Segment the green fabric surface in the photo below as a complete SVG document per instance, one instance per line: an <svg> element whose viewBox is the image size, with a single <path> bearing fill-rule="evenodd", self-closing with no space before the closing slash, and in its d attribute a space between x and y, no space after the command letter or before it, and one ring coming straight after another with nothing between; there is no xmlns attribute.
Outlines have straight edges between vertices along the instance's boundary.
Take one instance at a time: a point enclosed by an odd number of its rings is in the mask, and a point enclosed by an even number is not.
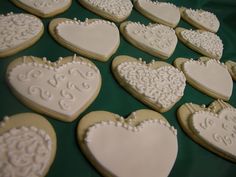
<svg viewBox="0 0 236 177"><path fill-rule="evenodd" d="M121 87L114 78L111 72L111 63L114 57L120 55L129 55L135 57L142 57L145 61L149 62L153 59L160 60L136 48L129 43L121 36L121 43L116 53L112 56L108 62L103 63L92 59L101 72L103 81L101 90L99 95L93 103L74 122L70 123L61 122L46 116L45 116L55 129L58 139L57 152L55 160L47 176L48 177L96 177L101 176L97 170L92 166L82 153L77 143L76 134L77 125L81 117L92 111L103 110L113 112L125 117L137 109L150 108L137 100ZM193 88L187 84L184 96L171 110L163 114L173 126L177 127L178 133L178 143L179 147L177 159L169 177L236 177L236 164L222 158L207 150L195 142L184 133L177 121L176 114L178 107L187 102L191 102L199 104L210 104L214 99ZM5 80L5 74L8 64L16 58L26 55L31 55L41 57L46 57L53 62L59 57L73 55L73 52L63 47L53 40L49 34L47 28L49 23L52 18L47 19L42 19L45 26L45 31L41 39L35 45L12 56L0 60L0 120L6 115L10 116L18 113L29 112L33 112L19 101L10 91ZM236 61L236 0L231 0L173 0L171 1L178 6L182 6L194 8L201 8L215 13L219 19L221 24L218 34L222 40L224 45L224 52L221 61L224 62L230 59ZM76 17L81 20L85 20L85 18L102 18L89 11L80 5L77 0L73 0L72 6L64 13L55 17L61 17L72 18ZM188 48L179 41L174 53L166 62L171 63L178 57L182 57L197 58L202 56ZM5 0L0 0L0 13L3 14L10 12L16 13L25 11L17 7L9 1ZM147 25L150 21L133 8L132 15L127 19L133 21L139 21ZM233 93L228 103L236 107L236 85L234 81L234 86ZM182 20L177 26L189 28L194 28Z"/></svg>

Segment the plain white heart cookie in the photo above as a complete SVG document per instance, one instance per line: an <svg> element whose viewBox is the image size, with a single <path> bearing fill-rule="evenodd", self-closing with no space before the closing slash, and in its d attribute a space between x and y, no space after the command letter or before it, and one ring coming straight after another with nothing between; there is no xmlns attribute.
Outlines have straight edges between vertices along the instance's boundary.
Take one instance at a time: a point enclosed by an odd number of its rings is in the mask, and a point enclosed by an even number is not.
<svg viewBox="0 0 236 177"><path fill-rule="evenodd" d="M99 71L93 63L86 59L74 56L74 57L61 58L56 64L36 57L26 57L18 58L9 65L7 71L7 81L14 94L25 104L34 110L51 116L57 119L70 122L74 120L83 111L92 103L98 94L101 86L101 76Z"/></svg>
<svg viewBox="0 0 236 177"><path fill-rule="evenodd" d="M118 115L109 112L99 111L92 112L84 116L81 120L78 126L78 138L80 146L87 157L91 162L99 171L103 175L107 177L145 177L143 176L152 177L167 177L173 166L178 152L177 133L174 127L171 126L163 116L156 112L149 110L139 110L132 113L126 120Z"/></svg>
<svg viewBox="0 0 236 177"><path fill-rule="evenodd" d="M19 7L31 13L41 17L50 17L58 14L63 12L69 8L72 2L72 0L10 0Z"/></svg>
<svg viewBox="0 0 236 177"><path fill-rule="evenodd" d="M169 26L173 28L179 23L180 17L180 13L179 8L174 5L174 4L163 2L157 2L150 0L135 0L134 3L135 8L141 13L148 18L149 18L155 22L163 24Z"/></svg>
<svg viewBox="0 0 236 177"><path fill-rule="evenodd" d="M170 57L174 51L177 44L177 36L175 35L175 31L171 28L167 26L159 24L150 24L146 26L142 24L128 21L129 22L125 22L120 25L120 29L125 38L135 46L144 51L150 54L163 59L166 59Z"/></svg>
<svg viewBox="0 0 236 177"><path fill-rule="evenodd" d="M130 0L79 0L80 3L87 8L97 14L112 21L116 22L120 22L126 19L131 13L133 6Z"/></svg>
<svg viewBox="0 0 236 177"><path fill-rule="evenodd" d="M166 112L183 96L186 84L185 82L186 80L184 74L176 68L171 65L164 62L158 61L154 61L151 63L147 64L136 59L128 56L117 56L113 61L112 66L112 70L116 78L123 87L128 90L131 94L144 103L150 106L154 109L160 112Z"/></svg>
<svg viewBox="0 0 236 177"><path fill-rule="evenodd" d="M220 23L218 19L215 14L212 13L201 9L195 9L197 10L191 9L182 8L181 11L182 11L181 16L188 22L192 25L200 29L206 30L211 32L216 33L218 30L220 26Z"/></svg>
<svg viewBox="0 0 236 177"><path fill-rule="evenodd" d="M39 176L41 177L46 176L47 173L54 160L56 152L57 146L57 141L55 132L51 124L43 117L37 114L29 113L20 113L22 114L17 114L10 117L6 116L2 122L0 122L0 176L5 177L28 177Z"/></svg>
<svg viewBox="0 0 236 177"><path fill-rule="evenodd" d="M218 60L206 58L206 60L205 61L200 59L196 61L197 60L190 60L181 58L177 58L175 61L175 65L184 72L188 82L189 83L193 86L199 90L212 97L227 100L229 100L231 96L233 88L233 82L231 77L228 71L226 66L222 63L221 64Z"/></svg>
<svg viewBox="0 0 236 177"><path fill-rule="evenodd" d="M62 19L58 18L60 19L55 19L51 21L49 28L52 35L59 43L73 51L81 54L87 57L96 59L102 61L107 61L113 53L114 54L119 46L120 41L119 30L114 23L108 21L96 19L92 19L88 20L88 19L84 22L79 21L75 20L66 19Z"/></svg>
<svg viewBox="0 0 236 177"><path fill-rule="evenodd" d="M179 122L181 126L188 135L195 141L209 150L231 161L236 162L236 109L227 103L221 100L213 101L210 106L206 107L205 105L199 105L192 103L185 103L178 109L177 113Z"/></svg>
<svg viewBox="0 0 236 177"><path fill-rule="evenodd" d="M182 28L179 27L175 29L178 37L184 44L194 50L210 58L221 59L223 52L223 44L221 39L220 38L220 37L213 33L207 31L199 30L189 30Z"/></svg>
<svg viewBox="0 0 236 177"><path fill-rule="evenodd" d="M32 45L42 36L44 29L43 23L42 23L40 19L32 15L28 14L18 14L9 13L9 14L0 16L0 57L4 57L12 55Z"/></svg>

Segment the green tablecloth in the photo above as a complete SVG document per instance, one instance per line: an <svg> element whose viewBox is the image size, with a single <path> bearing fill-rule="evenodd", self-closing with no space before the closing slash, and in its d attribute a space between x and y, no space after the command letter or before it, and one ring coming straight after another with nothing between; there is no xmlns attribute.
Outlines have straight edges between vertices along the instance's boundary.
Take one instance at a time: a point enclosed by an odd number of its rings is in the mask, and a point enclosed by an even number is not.
<svg viewBox="0 0 236 177"><path fill-rule="evenodd" d="M134 47L130 44L121 36L121 42L118 50L111 58L108 62L104 63L93 60L101 72L103 80L102 88L99 95L92 105L72 123L66 123L58 121L47 116L45 116L53 125L57 134L58 139L57 154L54 162L47 176L48 177L94 177L101 176L83 155L76 141L76 129L79 119L84 115L91 111L104 110L116 113L125 116L138 109L149 108L138 101L119 85L114 78L111 72L111 63L114 57L120 55L129 55L135 57L141 57L148 62L155 58L143 52ZM178 142L179 146L178 157L169 177L236 177L236 164L230 162L210 152L194 142L185 134L177 122L176 113L178 107L187 102L193 102L199 104L205 104L207 105L213 101L213 99L201 93L187 84L184 97L169 111L163 114L167 118L169 122L177 128L178 132ZM59 57L73 55L73 52L66 49L53 40L49 34L47 28L51 18L43 20L46 29L44 34L40 40L33 46L12 56L0 60L0 119L7 115L11 115L24 112L33 112L21 103L11 93L5 81L5 73L8 64L16 58L25 55L32 55L41 57L45 56L53 62ZM206 0L197 0L193 1L185 0L172 0L177 6L182 6L194 8L201 8L213 12L219 17L221 24L218 34L224 42L224 51L222 59L223 62L229 59L236 60L236 0L216 0L212 1ZM102 18L98 16L82 7L76 0L73 0L72 6L64 13L57 16L71 18L76 17L81 20L88 18ZM182 57L197 58L202 56L186 47L179 41L176 49L171 58L166 61L171 64L176 57ZM6 0L0 0L0 13L16 12L25 12ZM135 21L139 21L146 24L151 22L134 9L128 20ZM233 94L228 103L236 107L236 85L234 81L234 87ZM189 28L193 28L185 22L181 20L178 26Z"/></svg>

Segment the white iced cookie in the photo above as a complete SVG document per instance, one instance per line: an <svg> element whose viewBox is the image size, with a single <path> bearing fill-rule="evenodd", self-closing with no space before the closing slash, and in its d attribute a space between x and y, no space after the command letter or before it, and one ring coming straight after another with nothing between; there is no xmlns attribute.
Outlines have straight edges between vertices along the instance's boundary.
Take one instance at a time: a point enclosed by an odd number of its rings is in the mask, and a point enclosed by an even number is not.
<svg viewBox="0 0 236 177"><path fill-rule="evenodd" d="M110 58L110 56L114 54L119 46L120 41L119 30L114 23L108 21L96 19L87 19L83 22L76 19L72 20L63 18L59 18L51 21L49 27L50 32L54 39L62 45L71 50L87 57L90 58L105 62Z"/></svg>
<svg viewBox="0 0 236 177"><path fill-rule="evenodd" d="M195 51L200 53L205 56L212 58L219 59L217 60L221 59L223 52L223 44L221 39L220 38L220 37L213 33L205 31L199 30L189 30L182 28L178 27L177 29L176 27L176 33L179 39L187 46Z"/></svg>
<svg viewBox="0 0 236 177"><path fill-rule="evenodd" d="M199 29L206 30L215 33L217 32L220 26L220 23L218 19L215 14L212 13L201 9L195 9L197 10L191 9L181 8L181 17L189 23Z"/></svg>
<svg viewBox="0 0 236 177"><path fill-rule="evenodd" d="M0 176L5 177L35 177L37 176L42 177L46 175L55 158L57 143L56 135L54 130L50 123L43 117L37 114L29 113L20 113L22 114L17 114L10 117L5 117L3 121L0 122Z"/></svg>
<svg viewBox="0 0 236 177"><path fill-rule="evenodd" d="M80 3L85 7L95 13L105 18L115 22L121 22L125 20L131 13L133 6L130 0L79 0Z"/></svg>
<svg viewBox="0 0 236 177"><path fill-rule="evenodd" d="M0 15L0 57L4 57L12 55L20 51L29 47L39 40L39 39L42 35L43 34L44 28L43 24L40 19L32 15L28 14L22 14L24 13L16 14L11 13L4 15Z"/></svg>
<svg viewBox="0 0 236 177"><path fill-rule="evenodd" d="M93 63L86 59L76 56L72 57L61 58L56 62L52 63L44 58L43 59L30 56L18 58L11 63L10 64L7 69L7 81L12 91L25 105L38 112L49 115L60 120L70 122L77 118L80 113L82 112L94 101L100 90L101 84L101 76L99 71Z"/></svg>
<svg viewBox="0 0 236 177"><path fill-rule="evenodd" d="M113 61L112 66L112 70L116 78L121 85L134 96L141 101L156 110L160 112L165 112L169 110L175 103L179 101L182 96L183 96L186 83L185 82L185 77L183 73L171 65L165 62L158 61L154 61L148 64L131 57L127 56L117 56Z"/></svg>
<svg viewBox="0 0 236 177"><path fill-rule="evenodd" d="M106 177L145 177L143 176L152 177L167 177L171 170L175 162L178 150L177 135L176 129L168 123L166 119L160 114L151 110L144 109L142 110L138 110L134 112L126 119L110 112L100 111L91 112L83 117L80 121L78 126L77 133L79 144L82 150L86 156L101 174Z"/></svg>
<svg viewBox="0 0 236 177"><path fill-rule="evenodd" d="M144 51L154 56L159 57L163 59L166 59L170 57L173 53L177 44L177 36L175 35L175 31L171 28L167 26L159 24L150 24L146 26L142 24L128 21L129 22L125 22L120 25L120 30L124 37L131 43L135 46Z"/></svg>
<svg viewBox="0 0 236 177"><path fill-rule="evenodd" d="M233 79L234 80L236 81L236 62L234 61L229 60L225 63L231 76Z"/></svg>
<svg viewBox="0 0 236 177"><path fill-rule="evenodd" d="M173 28L176 27L179 22L180 18L180 13L179 8L174 5L174 4L163 2L154 1L150 0L135 0L134 3L134 7L141 13L148 18L157 23L160 23L169 26Z"/></svg>
<svg viewBox="0 0 236 177"><path fill-rule="evenodd" d="M234 162L236 162L236 109L227 103L226 103L221 100L217 100L212 103L208 108L205 108L205 105L201 106L196 104L190 103L183 104L178 110L177 115L178 115L178 119L182 127L187 134L195 141L209 150L221 156Z"/></svg>
<svg viewBox="0 0 236 177"><path fill-rule="evenodd" d="M177 58L174 63L176 67L183 71L186 77L189 84L211 97L225 100L229 100L232 94L233 86L233 82L231 77L225 65L217 60L204 57L203 57L198 60L195 60L183 58Z"/></svg>
<svg viewBox="0 0 236 177"><path fill-rule="evenodd" d="M72 0L11 0L14 4L23 9L27 11L40 17L46 18L47 17L51 17L61 13L65 11L71 6Z"/></svg>

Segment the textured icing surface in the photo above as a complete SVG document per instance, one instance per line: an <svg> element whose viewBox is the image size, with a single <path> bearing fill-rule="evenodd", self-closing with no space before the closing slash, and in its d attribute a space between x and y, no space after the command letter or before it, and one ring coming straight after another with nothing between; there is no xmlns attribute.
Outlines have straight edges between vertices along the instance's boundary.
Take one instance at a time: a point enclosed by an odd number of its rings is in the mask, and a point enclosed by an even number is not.
<svg viewBox="0 0 236 177"><path fill-rule="evenodd" d="M99 88L100 82L100 73L96 67L86 62L78 61L74 61L63 65L59 67L53 67L46 64L30 63L24 63L12 69L12 70L9 74L8 79L10 84L19 94L28 99L36 103L41 106L61 114L70 116L74 114L84 106Z"/></svg>
<svg viewBox="0 0 236 177"><path fill-rule="evenodd" d="M24 4L40 11L41 12L46 14L51 13L66 6L69 2L70 4L70 0L17 0L20 2Z"/></svg>
<svg viewBox="0 0 236 177"><path fill-rule="evenodd" d="M145 64L137 62L122 62L117 68L118 73L122 79L134 89L141 94L155 103L160 105L162 107L167 108L176 102L179 98L183 96L185 87L185 78L184 74L177 69L171 66L165 66L157 69L153 69Z"/></svg>
<svg viewBox="0 0 236 177"><path fill-rule="evenodd" d="M144 45L145 45L155 50L160 51L168 55L172 54L176 46L177 42L177 38L175 34L175 31L171 28L163 25L155 24L151 24L147 26L143 25L139 23L131 22L130 22L126 25L125 29L130 37Z"/></svg>
<svg viewBox="0 0 236 177"><path fill-rule="evenodd" d="M190 9L186 9L185 14L186 12L186 15L194 21L209 29L211 29L216 32L218 29L220 25L220 24L217 18L213 13L206 11L197 9L197 10Z"/></svg>
<svg viewBox="0 0 236 177"><path fill-rule="evenodd" d="M128 16L132 10L133 6L130 0L82 0L94 7L107 13L111 15L119 18L123 18Z"/></svg>
<svg viewBox="0 0 236 177"><path fill-rule="evenodd" d="M38 129L35 127L21 127L17 128L13 128L6 132L0 135L0 177L31 177L42 176L47 168L50 158L51 154L52 142L50 137L44 130Z"/></svg>
<svg viewBox="0 0 236 177"><path fill-rule="evenodd" d="M96 160L102 167L110 172L113 176L132 177L142 177L146 176L151 177L167 177L175 161L178 149L176 130L166 122L162 120L147 120L142 122L139 126L135 127L119 122L109 121L95 124L86 131L85 142L88 149Z"/></svg>
<svg viewBox="0 0 236 177"><path fill-rule="evenodd" d="M215 114L210 112L204 111L197 112L193 114L190 120L192 130L202 139L215 148L234 157L235 159L236 155L236 110L232 108L227 108L222 110L221 110L219 114Z"/></svg>
<svg viewBox="0 0 236 177"><path fill-rule="evenodd" d="M219 58L221 58L223 51L223 44L220 38L215 34L210 32L202 31L203 32L197 31L187 30L183 30L181 33L181 34L183 38L199 48Z"/></svg>
<svg viewBox="0 0 236 177"><path fill-rule="evenodd" d="M184 63L183 66L184 73L191 79L198 83L200 87L204 87L209 90L213 92L224 96L225 97L230 98L230 97L232 93L233 83L232 79L225 65L224 65L217 61L217 60L212 59L206 62L196 61L191 60Z"/></svg>
<svg viewBox="0 0 236 177"><path fill-rule="evenodd" d="M42 30L43 26L42 22L37 18L31 15L21 14L15 14L11 13L4 16L5 15L0 16L0 52L3 51L10 49L15 48L19 46L23 43L31 39L37 35L38 35L41 30Z"/></svg>
<svg viewBox="0 0 236 177"><path fill-rule="evenodd" d="M105 56L109 56L110 54L119 43L119 31L115 24L108 21L102 20L96 20L92 22L88 22L87 20L84 22L68 20L69 21L62 22L57 25L56 29L59 36L60 37L72 45L80 49L99 55Z"/></svg>
<svg viewBox="0 0 236 177"><path fill-rule="evenodd" d="M147 12L153 16L157 18L172 24L176 24L179 22L180 18L180 14L179 10L174 4L162 2L157 2L149 0L137 0L138 5L142 8L142 10Z"/></svg>

